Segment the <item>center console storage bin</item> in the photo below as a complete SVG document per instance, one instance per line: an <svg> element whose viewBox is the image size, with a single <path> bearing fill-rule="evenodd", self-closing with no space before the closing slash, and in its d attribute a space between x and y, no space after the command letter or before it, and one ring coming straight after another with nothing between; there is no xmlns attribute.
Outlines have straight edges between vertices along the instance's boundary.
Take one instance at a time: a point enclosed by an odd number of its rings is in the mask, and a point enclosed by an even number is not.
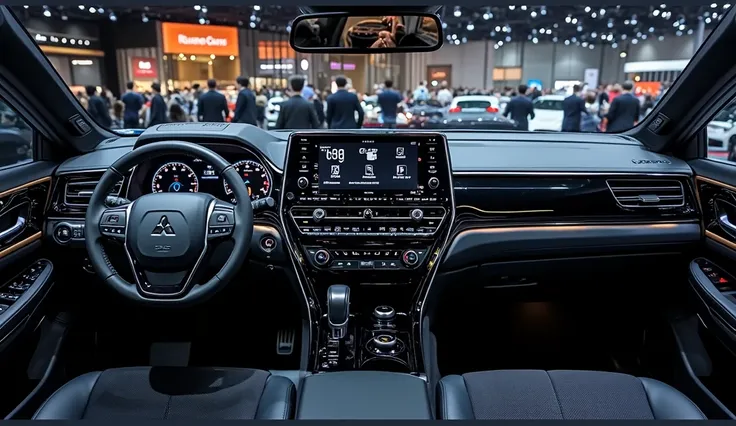
<svg viewBox="0 0 736 426"><path fill-rule="evenodd" d="M421 378L407 374L375 371L349 371L316 374L305 378L302 383L296 419L333 420L339 419L352 420L427 420L433 418L428 394L427 383Z"/></svg>

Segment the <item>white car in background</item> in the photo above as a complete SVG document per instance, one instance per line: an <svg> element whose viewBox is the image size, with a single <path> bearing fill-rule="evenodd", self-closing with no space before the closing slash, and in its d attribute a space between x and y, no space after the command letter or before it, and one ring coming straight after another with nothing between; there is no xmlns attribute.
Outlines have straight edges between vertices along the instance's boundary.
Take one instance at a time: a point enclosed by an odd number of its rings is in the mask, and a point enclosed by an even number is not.
<svg viewBox="0 0 736 426"><path fill-rule="evenodd" d="M268 129L271 129L275 127L277 122L280 110L280 106L285 100L283 97L275 96L268 100L265 113L267 124Z"/></svg>
<svg viewBox="0 0 736 426"><path fill-rule="evenodd" d="M563 118L563 107L564 95L543 95L533 101L535 118L529 121L529 131L539 130L544 131L561 131Z"/></svg>
<svg viewBox="0 0 736 426"><path fill-rule="evenodd" d="M727 108L718 113L714 118L707 126L708 146L708 150L712 152L727 152L727 157L729 161L736 161L736 104L731 108Z"/></svg>
<svg viewBox="0 0 736 426"><path fill-rule="evenodd" d="M470 113L476 113L489 112L504 113L500 109L500 102L498 98L494 96L480 95L469 95L465 96L458 96L453 99L449 107L448 112L451 113L465 112Z"/></svg>

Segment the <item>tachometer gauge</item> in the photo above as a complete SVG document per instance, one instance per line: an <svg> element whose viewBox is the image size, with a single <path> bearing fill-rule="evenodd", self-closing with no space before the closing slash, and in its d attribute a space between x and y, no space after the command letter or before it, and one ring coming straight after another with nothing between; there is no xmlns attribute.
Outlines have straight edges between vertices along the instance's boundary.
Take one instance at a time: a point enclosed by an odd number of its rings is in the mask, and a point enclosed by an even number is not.
<svg viewBox="0 0 736 426"><path fill-rule="evenodd" d="M241 177L248 190L251 200L256 200L270 195L271 191L271 178L265 167L261 164L252 160L241 160L233 165L235 169ZM223 180L225 191L228 195L232 195L233 192L228 183ZM235 202L234 198L232 201Z"/></svg>
<svg viewBox="0 0 736 426"><path fill-rule="evenodd" d="M197 176L191 168L185 164L180 162L169 162L160 167L153 176L152 183L152 192L156 193L165 192L197 192L199 184Z"/></svg>

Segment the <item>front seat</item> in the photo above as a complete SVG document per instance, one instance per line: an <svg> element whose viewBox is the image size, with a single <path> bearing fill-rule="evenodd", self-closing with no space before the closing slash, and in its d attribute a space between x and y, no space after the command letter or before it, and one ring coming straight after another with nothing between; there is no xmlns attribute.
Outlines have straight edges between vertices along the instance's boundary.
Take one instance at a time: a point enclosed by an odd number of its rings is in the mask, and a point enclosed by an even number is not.
<svg viewBox="0 0 736 426"><path fill-rule="evenodd" d="M707 419L694 403L680 392L668 385L656 380L616 373L585 371L497 370L446 376L438 384L437 400L438 414L440 419L464 419L503 420L524 419L607 420L680 419L684 420Z"/></svg>
<svg viewBox="0 0 736 426"><path fill-rule="evenodd" d="M294 383L287 378L273 375L266 371L249 369L225 368L163 367L131 367L88 373L71 380L55 392L34 415L33 419L69 420L88 419L289 419L293 417L296 395Z"/></svg>

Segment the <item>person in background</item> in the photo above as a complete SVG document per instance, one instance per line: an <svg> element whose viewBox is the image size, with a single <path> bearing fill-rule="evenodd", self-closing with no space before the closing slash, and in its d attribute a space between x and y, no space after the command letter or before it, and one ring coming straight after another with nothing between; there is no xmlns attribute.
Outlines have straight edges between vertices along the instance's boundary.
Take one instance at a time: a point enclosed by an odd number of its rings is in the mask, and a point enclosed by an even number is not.
<svg viewBox="0 0 736 426"><path fill-rule="evenodd" d="M357 95L346 90L347 80L344 76L338 76L335 81L338 90L327 98L327 102L326 121L330 129L361 129L364 118L364 111ZM356 111L358 114L357 122L355 116Z"/></svg>
<svg viewBox="0 0 736 426"><path fill-rule="evenodd" d="M217 82L214 78L207 81L208 91L200 95L198 105L198 121L203 122L225 122L226 117L228 117L230 112L228 107L227 98L217 90Z"/></svg>
<svg viewBox="0 0 736 426"><path fill-rule="evenodd" d="M511 98L507 105L503 114L505 117L509 117L513 120L517 122L517 129L527 131L529 130L529 119L534 119L535 117L533 102L529 97L525 96L528 90L527 86L522 84L518 86L519 95Z"/></svg>
<svg viewBox="0 0 736 426"><path fill-rule="evenodd" d="M562 106L563 106L563 119L561 131L566 132L581 132L581 114L589 114L585 106L585 102L581 96L581 85L574 85L572 94L564 99Z"/></svg>
<svg viewBox="0 0 736 426"><path fill-rule="evenodd" d="M415 102L419 103L426 102L429 98L429 92L426 86L427 82L422 80L413 93L413 97Z"/></svg>
<svg viewBox="0 0 736 426"><path fill-rule="evenodd" d="M169 117L171 122L186 122L190 121L190 117L185 110L180 104L176 103L171 103L169 107Z"/></svg>
<svg viewBox="0 0 736 426"><path fill-rule="evenodd" d="M654 97L649 93L648 93L646 94L645 94L641 109L641 114L642 114L641 118L643 118L651 112L655 105Z"/></svg>
<svg viewBox="0 0 736 426"><path fill-rule="evenodd" d="M440 104L444 107L451 104L453 97L453 93L449 90L447 81L442 81L441 88L437 94L437 99Z"/></svg>
<svg viewBox="0 0 736 426"><path fill-rule="evenodd" d="M111 128L112 122L110 115L110 111L107 107L105 101L98 94L95 86L90 85L85 87L86 92L88 99L88 105L87 109L92 119L100 125L106 128Z"/></svg>
<svg viewBox="0 0 736 426"><path fill-rule="evenodd" d="M239 76L236 80L240 88L238 94L232 122L237 123L243 123L253 125L257 125L257 115L256 96L250 88L250 81L247 77Z"/></svg>
<svg viewBox="0 0 736 426"><path fill-rule="evenodd" d="M597 94L593 91L586 92L585 99L587 113L581 114L581 132L600 132L600 127L601 119L599 115L600 103L599 103Z"/></svg>
<svg viewBox="0 0 736 426"><path fill-rule="evenodd" d="M268 99L265 89L261 89L255 99L257 112L256 115L258 127L266 129L265 122L266 118L265 114L268 103Z"/></svg>
<svg viewBox="0 0 736 426"><path fill-rule="evenodd" d="M188 115L188 103L186 99L179 89L174 89L174 90L170 97L168 104L169 109L172 104L177 103Z"/></svg>
<svg viewBox="0 0 736 426"><path fill-rule="evenodd" d="M319 128L323 128L325 121L325 112L324 105L322 101L321 94L311 84L307 86L313 91L312 102L314 105L317 115L319 123Z"/></svg>
<svg viewBox="0 0 736 426"><path fill-rule="evenodd" d="M146 122L148 126L153 126L163 124L167 122L167 105L161 93L161 84L156 82L151 85L152 95L147 115L147 118Z"/></svg>
<svg viewBox="0 0 736 426"><path fill-rule="evenodd" d="M124 110L124 128L139 128L140 124L139 120L140 112L145 103L143 96L134 91L134 83L129 81L126 85L127 90L121 98L121 100L125 107Z"/></svg>
<svg viewBox="0 0 736 426"><path fill-rule="evenodd" d="M305 81L303 77L296 75L291 77L289 81L292 93L288 100L281 104L278 118L275 127L277 129L315 129L319 128L319 121L313 103L301 96L305 86Z"/></svg>
<svg viewBox="0 0 736 426"><path fill-rule="evenodd" d="M125 128L124 114L125 106L122 101L116 101L113 105L112 124L112 128L116 129L120 129Z"/></svg>
<svg viewBox="0 0 736 426"><path fill-rule="evenodd" d="M630 81L626 81L621 86L622 90L620 94L613 99L606 117L606 132L620 132L628 130L636 125L640 118L641 110L641 105L639 101L631 92L635 85Z"/></svg>
<svg viewBox="0 0 736 426"><path fill-rule="evenodd" d="M400 93L393 89L393 80L387 79L384 84L384 88L378 96L377 102L381 109L382 118L384 127L389 128L395 128L397 123L397 117L399 105L402 101L402 97Z"/></svg>

